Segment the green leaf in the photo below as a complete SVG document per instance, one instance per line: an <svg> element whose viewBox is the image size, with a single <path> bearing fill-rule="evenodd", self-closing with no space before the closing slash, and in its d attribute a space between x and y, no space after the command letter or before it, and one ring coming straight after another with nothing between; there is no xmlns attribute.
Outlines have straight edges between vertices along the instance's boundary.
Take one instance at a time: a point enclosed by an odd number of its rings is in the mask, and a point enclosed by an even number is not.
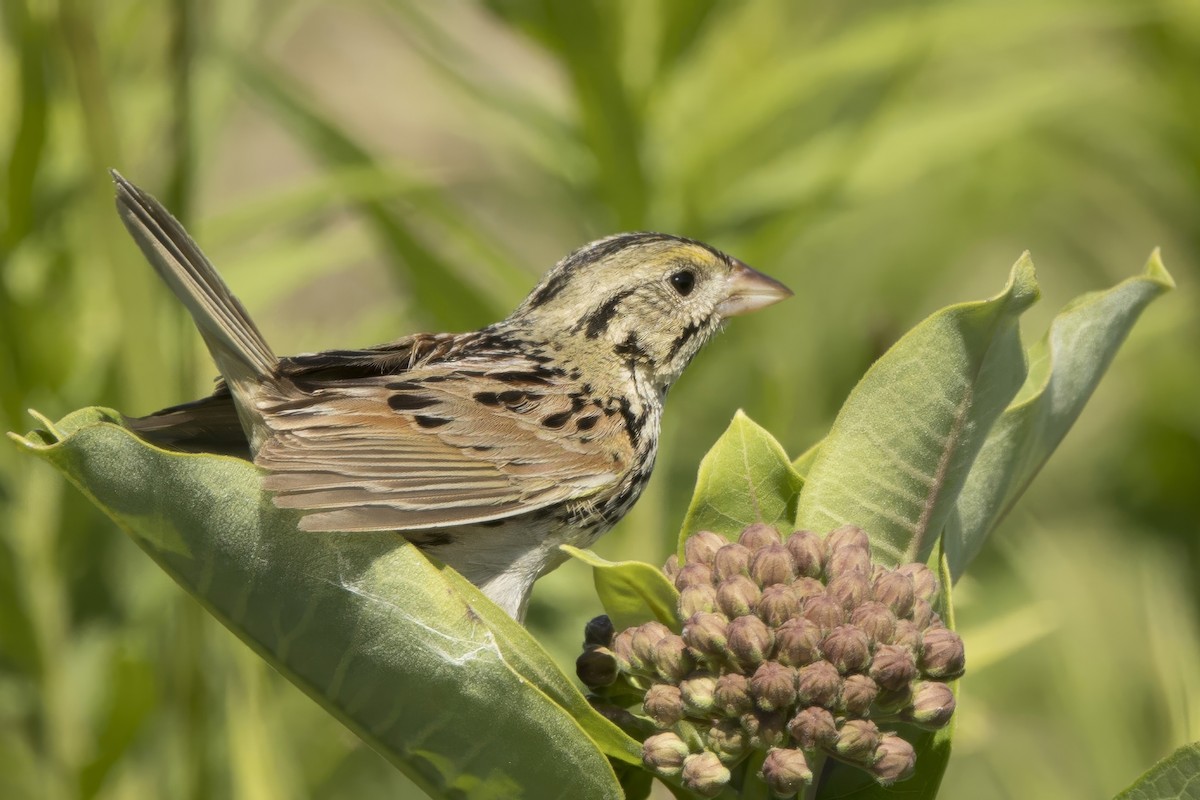
<svg viewBox="0 0 1200 800"><path fill-rule="evenodd" d="M944 534L954 579L960 577L981 548L989 533L1008 512L1074 423L1141 312L1152 300L1175 285L1156 251L1151 256L1143 274L1126 280L1107 291L1086 294L1069 303L1054 319L1047 334L1029 350L1029 374L1013 403L1005 410L985 442L948 520Z"/></svg>
<svg viewBox="0 0 1200 800"><path fill-rule="evenodd" d="M808 473L820 452L824 440L820 440L812 445L792 461L792 466L802 480L806 479Z"/></svg>
<svg viewBox="0 0 1200 800"><path fill-rule="evenodd" d="M781 445L765 430L739 410L726 430L701 461L695 490L680 535L679 552L682 557L684 539L697 531L707 529L733 539L751 523L788 524L793 517L802 480L792 467Z"/></svg>
<svg viewBox="0 0 1200 800"><path fill-rule="evenodd" d="M1018 328L1019 315L1039 297L1032 263L1026 254L1014 265L1007 288L990 300L953 305L934 314L901 338L869 370L849 396L811 466L798 505L796 527L825 532L846 523L858 524L870 534L877 560L890 563L927 560L966 478L966 474L993 424L1024 381L1026 366Z"/></svg>
<svg viewBox="0 0 1200 800"><path fill-rule="evenodd" d="M103 409L85 409L16 442L57 467L212 613L275 667L434 797L558 797L568 785L573 796L621 797L621 790L607 760L571 713L583 700L536 642L451 570L438 568L402 537L390 533L299 534L294 513L276 508L260 490L259 471L249 463L226 457L170 453L149 446L115 423L119 416ZM609 752L631 761L636 744L610 733L604 737ZM594 720L584 720L591 731L601 728Z"/></svg>
<svg viewBox="0 0 1200 800"><path fill-rule="evenodd" d="M1188 800L1197 796L1200 791L1200 742L1196 742L1181 747L1158 763L1140 777L1134 784L1116 796L1115 800Z"/></svg>
<svg viewBox="0 0 1200 800"><path fill-rule="evenodd" d="M592 567L595 586L604 609L618 632L654 619L661 622L678 633L682 626L677 612L679 595L677 590L661 571L652 565L637 561L610 562L590 551L563 545L560 550Z"/></svg>

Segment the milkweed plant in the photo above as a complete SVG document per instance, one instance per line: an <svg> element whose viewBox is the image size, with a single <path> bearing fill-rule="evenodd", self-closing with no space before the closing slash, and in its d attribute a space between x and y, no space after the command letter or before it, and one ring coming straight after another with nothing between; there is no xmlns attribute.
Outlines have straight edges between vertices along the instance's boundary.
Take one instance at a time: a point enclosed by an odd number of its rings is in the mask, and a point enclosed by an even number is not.
<svg viewBox="0 0 1200 800"><path fill-rule="evenodd" d="M679 798L934 798L951 754L958 682L970 679L970 645L955 634L952 588L1069 429L1144 307L1174 284L1155 252L1142 274L1066 304L1039 341L1023 346L1019 318L1040 296L1031 261L1022 256L998 296L942 308L907 333L870 368L850 394L825 437L796 458L740 411L706 456L673 553L662 568L639 562L610 563L588 551L563 548L593 569L598 613L585 629L573 679L517 624L454 571L431 561L396 534L297 535L295 511L276 508L263 493L255 466L229 457L166 452L140 441L109 409L85 408L13 440L54 466L113 519L159 565L259 654L433 797L646 798L657 780ZM1157 791L1198 754L1187 747L1144 775L1123 797L1177 797Z"/></svg>

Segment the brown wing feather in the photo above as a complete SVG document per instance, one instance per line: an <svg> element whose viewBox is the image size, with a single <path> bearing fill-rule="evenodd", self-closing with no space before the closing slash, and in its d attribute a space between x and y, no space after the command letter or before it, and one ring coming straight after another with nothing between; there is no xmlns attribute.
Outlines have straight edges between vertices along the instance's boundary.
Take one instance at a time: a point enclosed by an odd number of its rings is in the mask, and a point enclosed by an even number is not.
<svg viewBox="0 0 1200 800"><path fill-rule="evenodd" d="M512 376L537 365L489 360L473 365L468 361L414 368L398 379L386 377L309 386L259 406L274 431L254 459L269 472L264 481L279 506L307 510L300 527L315 531L415 529L483 522L587 497L615 485L629 460L629 445L615 416L596 407L574 384L536 380L524 383Z"/></svg>

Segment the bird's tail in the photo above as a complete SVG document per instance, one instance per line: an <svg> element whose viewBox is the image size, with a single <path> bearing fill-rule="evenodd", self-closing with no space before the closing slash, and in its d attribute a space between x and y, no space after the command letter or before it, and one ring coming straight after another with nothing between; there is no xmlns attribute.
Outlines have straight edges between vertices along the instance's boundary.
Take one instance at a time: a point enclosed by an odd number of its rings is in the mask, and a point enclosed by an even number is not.
<svg viewBox="0 0 1200 800"><path fill-rule="evenodd" d="M112 175L116 185L116 206L124 224L152 266L188 309L221 373L239 401L252 397L264 381L272 381L278 360L245 310L183 227L157 200L114 171ZM248 403L237 402L239 409L245 411Z"/></svg>

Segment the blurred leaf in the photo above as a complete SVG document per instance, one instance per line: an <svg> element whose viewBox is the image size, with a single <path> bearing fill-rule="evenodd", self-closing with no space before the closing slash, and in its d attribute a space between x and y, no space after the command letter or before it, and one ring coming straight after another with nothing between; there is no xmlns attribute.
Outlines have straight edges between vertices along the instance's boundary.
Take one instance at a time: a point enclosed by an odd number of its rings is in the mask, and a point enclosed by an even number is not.
<svg viewBox="0 0 1200 800"><path fill-rule="evenodd" d="M401 536L390 534L299 535L296 514L275 508L259 488L259 471L248 463L223 457L167 453L149 446L118 425L112 412L87 408L16 442L55 466L115 520L160 565L258 653L433 796L507 797L519 787L531 796L555 796L568 784L585 796L620 797L620 790L608 762L570 714L552 698L567 681L534 641L509 641L483 596L456 586Z"/></svg>
<svg viewBox="0 0 1200 800"><path fill-rule="evenodd" d="M701 461L695 489L679 538L678 551L681 558L685 539L699 530L709 530L733 539L748 525L759 522L775 525L788 523L794 513L802 481L791 465L782 446L765 430L739 410L726 430Z"/></svg>
<svg viewBox="0 0 1200 800"><path fill-rule="evenodd" d="M601 602L615 629L619 631L653 620L662 622L678 634L682 626L677 612L678 592L662 572L652 565L637 561L610 562L587 550L563 545L559 548L569 555L592 567L594 583Z"/></svg>
<svg viewBox="0 0 1200 800"><path fill-rule="evenodd" d="M1144 774L1127 789L1116 796L1115 800L1190 800L1196 797L1200 787L1200 742L1183 746L1157 764Z"/></svg>
<svg viewBox="0 0 1200 800"><path fill-rule="evenodd" d="M1012 404L1006 409L987 438L967 478L943 533L954 579L959 578L982 547L986 537L1012 507L1072 426L1141 312L1155 298L1175 285L1155 250L1141 276L1128 279L1108 291L1087 294L1073 300L1054 319L1047 334L1029 350L1029 374Z"/></svg>
<svg viewBox="0 0 1200 800"><path fill-rule="evenodd" d="M954 305L935 313L906 334L868 370L842 407L809 472L798 506L796 527L825 532L848 522L858 525L870 533L875 558L886 564L927 560L972 463L993 424L1020 386L1027 371L1018 331L1018 316L1037 299L1038 290L1031 261L1026 254L1015 264L1005 290L990 300Z"/></svg>
<svg viewBox="0 0 1200 800"><path fill-rule="evenodd" d="M641 116L628 92L615 62L620 39L615 14L607 13L606 4L597 0L575 0L567 4L550 0L491 0L487 5L500 16L527 31L559 60L571 84L582 134L595 161L593 176L596 191L615 215L617 227L626 231L645 227L648 187L642 162L641 143L643 136Z"/></svg>
<svg viewBox="0 0 1200 800"><path fill-rule="evenodd" d="M798 456L792 462L792 468L799 474L802 479L806 479L808 473L820 452L823 440L814 444Z"/></svg>
<svg viewBox="0 0 1200 800"><path fill-rule="evenodd" d="M403 278L413 294L414 306L446 326L456 329L472 329L491 322L506 313L486 293L459 274L451 264L421 242L413 230L382 202L368 197L360 200L358 206L391 255L393 266L403 269ZM233 58L232 62L242 80L282 118L289 130L308 145L314 154L332 167L379 167L376 159L334 120L320 113L300 92L286 76L262 63L245 58Z"/></svg>

